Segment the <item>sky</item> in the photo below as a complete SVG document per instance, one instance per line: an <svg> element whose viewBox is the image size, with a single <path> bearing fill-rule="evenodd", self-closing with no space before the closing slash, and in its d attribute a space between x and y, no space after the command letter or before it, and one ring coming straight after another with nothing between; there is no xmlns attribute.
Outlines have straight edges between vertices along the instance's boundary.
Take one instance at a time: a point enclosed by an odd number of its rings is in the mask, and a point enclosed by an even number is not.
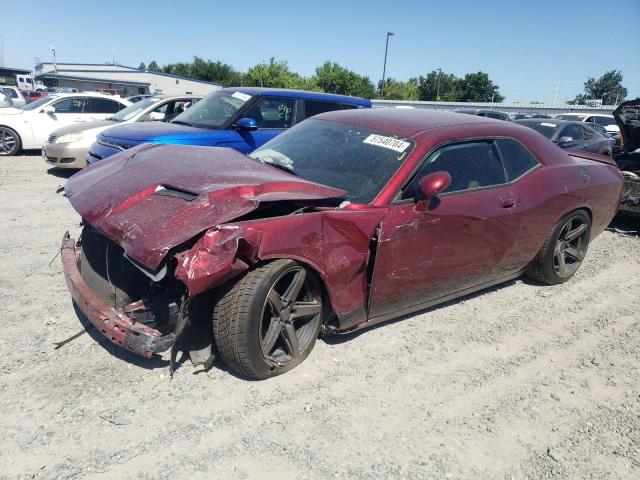
<svg viewBox="0 0 640 480"><path fill-rule="evenodd" d="M423 75L436 68L461 76L468 72L485 71L500 88L507 101L540 101L551 104L559 81L558 101L571 99L581 92L588 77L598 77L612 68L622 71L630 99L640 95L640 0L529 0L369 1L327 0L311 2L279 0L257 2L137 0L101 2L58 0L54 2L30 0L28 11L21 7L18 15L0 15L0 35L4 37L5 66L31 69L37 56L42 61L52 61L51 47L55 45L57 62L102 63L112 60L112 49L119 64L136 67L142 62L163 64L191 60L195 54L206 59L220 60L244 71L271 56L288 61L290 69L308 77L326 60L332 60L370 78L376 84L382 76L386 31L396 33L390 38L386 76L402 80ZM0 0L0 12L11 11L18 4L13 0Z"/></svg>

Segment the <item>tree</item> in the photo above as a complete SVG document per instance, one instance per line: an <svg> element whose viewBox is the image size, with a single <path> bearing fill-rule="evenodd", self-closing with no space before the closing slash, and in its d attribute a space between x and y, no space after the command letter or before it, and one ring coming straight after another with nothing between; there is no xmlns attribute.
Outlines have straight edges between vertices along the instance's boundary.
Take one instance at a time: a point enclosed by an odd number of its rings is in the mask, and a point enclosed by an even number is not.
<svg viewBox="0 0 640 480"><path fill-rule="evenodd" d="M375 89L373 84L369 78L358 74L342 66L335 62L325 61L322 65L316 68L316 72L314 80L316 85L321 89L326 92L369 98L375 97Z"/></svg>
<svg viewBox="0 0 640 480"><path fill-rule="evenodd" d="M458 86L459 92L458 101L485 102L501 102L505 99L499 92L499 87L491 81L487 73L480 72L466 74L463 78L458 80Z"/></svg>
<svg viewBox="0 0 640 480"><path fill-rule="evenodd" d="M138 68L138 70L145 71L146 69L145 63L143 62L141 62Z"/></svg>
<svg viewBox="0 0 640 480"><path fill-rule="evenodd" d="M587 99L602 99L604 105L614 105L618 102L624 101L628 93L627 89L621 85L623 78L622 72L614 69L606 72L597 80L590 76L584 84L584 93L576 96L574 103L580 104L584 104Z"/></svg>
<svg viewBox="0 0 640 480"><path fill-rule="evenodd" d="M256 65L249 69L244 77L244 84L249 85L276 88L288 88L297 89L304 88L305 83L305 79L298 74L289 70L288 63L284 60L278 60L272 57L267 61Z"/></svg>
<svg viewBox="0 0 640 480"><path fill-rule="evenodd" d="M405 82L399 81L392 78L385 79L384 94L384 98L392 100L418 100L419 96L418 78L412 78ZM382 81L379 81L378 86L378 90L381 90L382 85Z"/></svg>
<svg viewBox="0 0 640 480"><path fill-rule="evenodd" d="M147 68L148 71L157 72L158 72L162 71L154 59L152 62L150 62Z"/></svg>
<svg viewBox="0 0 640 480"><path fill-rule="evenodd" d="M460 79L453 75L433 70L424 77L420 76L418 80L418 92L420 100L431 101L457 101L459 96L458 90Z"/></svg>

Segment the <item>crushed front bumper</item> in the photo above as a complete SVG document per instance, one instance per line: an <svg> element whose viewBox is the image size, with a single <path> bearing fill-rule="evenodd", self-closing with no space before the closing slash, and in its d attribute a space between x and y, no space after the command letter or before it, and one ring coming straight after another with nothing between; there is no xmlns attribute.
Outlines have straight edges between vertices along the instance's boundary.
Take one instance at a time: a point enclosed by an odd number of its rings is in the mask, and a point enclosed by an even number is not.
<svg viewBox="0 0 640 480"><path fill-rule="evenodd" d="M117 309L109 306L94 293L84 281L78 268L79 250L76 246L75 240L71 238L66 231L61 246L61 255L66 283L71 294L77 306L86 316L97 330L113 343L137 354L149 358L155 353L166 351L172 346L175 338L173 333L164 336L157 330L133 320L127 315L146 310L149 306L142 300Z"/></svg>

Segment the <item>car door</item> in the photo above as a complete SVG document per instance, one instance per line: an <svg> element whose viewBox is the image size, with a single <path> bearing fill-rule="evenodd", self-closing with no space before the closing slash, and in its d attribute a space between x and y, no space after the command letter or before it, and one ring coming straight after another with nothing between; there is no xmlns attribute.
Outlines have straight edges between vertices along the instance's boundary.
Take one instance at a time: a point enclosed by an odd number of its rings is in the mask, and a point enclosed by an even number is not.
<svg viewBox="0 0 640 480"><path fill-rule="evenodd" d="M32 126L33 137L35 146L44 144L51 132L56 129L76 123L84 122L86 118L84 114L85 101L85 97L66 97L53 102L50 106L55 108L55 112L47 113L44 109L40 109L38 114L34 115Z"/></svg>
<svg viewBox="0 0 640 480"><path fill-rule="evenodd" d="M244 153L248 153L259 147L292 126L295 122L298 106L298 101L294 99L268 96L262 96L240 116L244 118L251 118L255 120L258 128L252 131L239 130L232 127L226 145L239 151Z"/></svg>
<svg viewBox="0 0 640 480"><path fill-rule="evenodd" d="M430 301L504 277L513 272L513 266L509 257L521 217L512 184L508 184L505 171L494 140L479 140L444 146L428 156L402 191L399 198L392 206L379 227L376 257L371 289L369 317L374 318L405 308L415 307ZM423 209L418 199L418 182L424 175L441 170L448 172L452 179L450 186Z"/></svg>

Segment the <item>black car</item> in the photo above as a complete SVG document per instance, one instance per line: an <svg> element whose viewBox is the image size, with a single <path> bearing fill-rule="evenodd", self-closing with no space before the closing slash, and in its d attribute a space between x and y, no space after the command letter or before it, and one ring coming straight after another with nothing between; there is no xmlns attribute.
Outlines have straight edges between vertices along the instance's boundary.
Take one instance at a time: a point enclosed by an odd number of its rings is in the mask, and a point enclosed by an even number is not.
<svg viewBox="0 0 640 480"><path fill-rule="evenodd" d="M637 99L621 103L612 114L622 133L616 137L621 143L614 157L615 161L625 177L625 181L619 210L628 213L640 214L640 100Z"/></svg>
<svg viewBox="0 0 640 480"><path fill-rule="evenodd" d="M587 124L582 122L574 121L539 119L525 119L515 121L515 123L529 127L537 131L553 141L561 148L566 149L580 150L603 155L612 156L612 148L611 143L608 138L597 132Z"/></svg>

